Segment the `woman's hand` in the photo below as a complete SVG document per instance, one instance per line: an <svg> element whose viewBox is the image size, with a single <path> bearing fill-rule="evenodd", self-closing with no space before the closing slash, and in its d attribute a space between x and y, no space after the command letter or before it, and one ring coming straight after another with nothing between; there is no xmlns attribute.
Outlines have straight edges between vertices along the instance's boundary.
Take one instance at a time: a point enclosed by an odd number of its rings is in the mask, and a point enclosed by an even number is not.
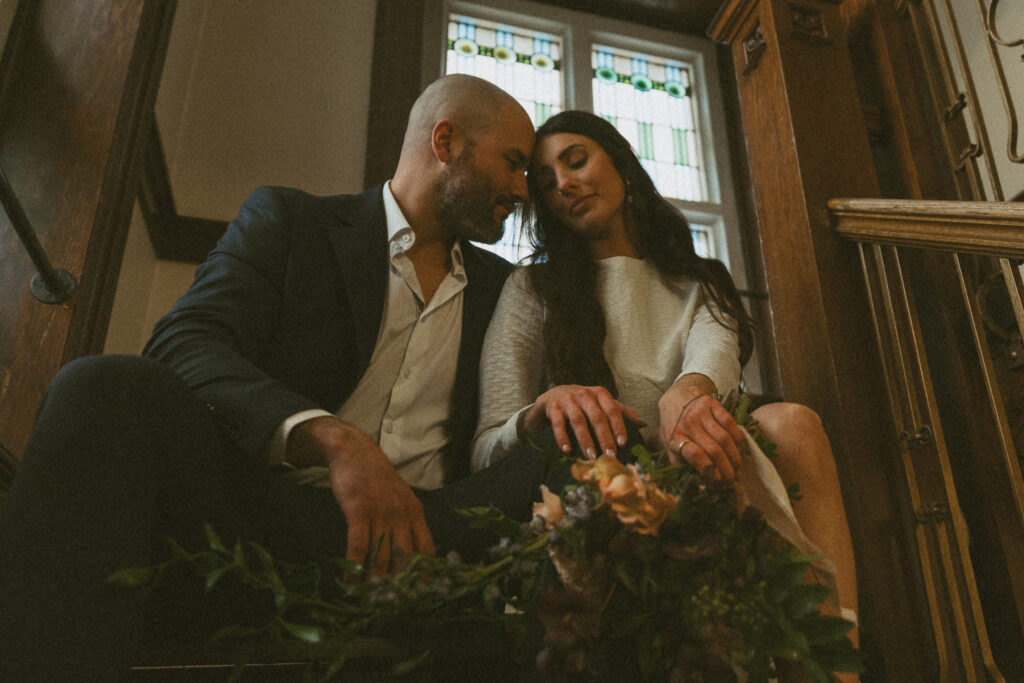
<svg viewBox="0 0 1024 683"><path fill-rule="evenodd" d="M715 387L705 378L707 386L687 375L670 387L659 401L660 425L659 434L673 464L679 464L682 459L689 463L710 480L733 479L740 464L742 445L744 441L743 432L730 413L716 400L708 395Z"/></svg>
<svg viewBox="0 0 1024 683"><path fill-rule="evenodd" d="M589 458L597 458L598 448L604 453L615 455L619 447L626 444L627 436L625 423L627 419L640 427L646 426L634 409L617 401L606 388L599 386L559 385L543 393L524 415L522 427L529 433L540 432L550 422L557 445L565 453L571 452L571 444L566 425L566 420L571 427L582 452ZM588 424L599 442L594 444Z"/></svg>

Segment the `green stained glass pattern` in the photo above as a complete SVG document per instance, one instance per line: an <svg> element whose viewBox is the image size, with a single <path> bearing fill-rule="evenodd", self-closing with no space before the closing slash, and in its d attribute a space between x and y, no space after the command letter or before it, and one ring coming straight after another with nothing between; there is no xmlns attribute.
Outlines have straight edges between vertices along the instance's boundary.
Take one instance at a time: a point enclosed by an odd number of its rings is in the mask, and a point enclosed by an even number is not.
<svg viewBox="0 0 1024 683"><path fill-rule="evenodd" d="M674 164L682 166L689 166L689 151L687 137L687 131L676 129L672 129L674 160Z"/></svg>
<svg viewBox="0 0 1024 683"><path fill-rule="evenodd" d="M611 47L595 46L592 51L594 111L612 122L634 147L644 166L663 196L703 202L706 198L706 181L700 153L700 140L696 127L695 104L692 97L692 68L684 63Z"/></svg>
<svg viewBox="0 0 1024 683"><path fill-rule="evenodd" d="M562 46L561 40L556 36L506 24L501 24L459 15L449 17L445 74L460 73L477 76L496 84L514 97L530 116L535 128L563 109ZM517 213L506 219L504 237L496 244L482 246L516 263L532 251L517 226Z"/></svg>
<svg viewBox="0 0 1024 683"><path fill-rule="evenodd" d="M552 105L543 103L535 103L535 111L534 120L539 121L545 121L552 116Z"/></svg>
<svg viewBox="0 0 1024 683"><path fill-rule="evenodd" d="M637 149L638 155L641 159L650 160L654 159L654 137L653 124L645 122L637 122Z"/></svg>
<svg viewBox="0 0 1024 683"><path fill-rule="evenodd" d="M547 118L563 109L561 60L563 55L561 41L558 37L523 28L459 15L449 17L445 73L462 73L478 76L494 83L514 96L530 115L535 126L541 125Z"/></svg>

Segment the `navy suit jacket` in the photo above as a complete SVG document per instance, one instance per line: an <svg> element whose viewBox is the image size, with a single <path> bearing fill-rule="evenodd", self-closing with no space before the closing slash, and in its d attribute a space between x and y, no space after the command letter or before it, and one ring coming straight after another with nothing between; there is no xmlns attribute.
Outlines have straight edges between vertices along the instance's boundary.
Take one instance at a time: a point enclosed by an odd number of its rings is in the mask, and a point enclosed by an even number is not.
<svg viewBox="0 0 1024 683"><path fill-rule="evenodd" d="M315 196L293 189L261 186L250 195L208 259L198 268L193 285L157 324L143 354L168 363L182 376L239 448L258 461L275 429L288 415L316 407L334 413L354 389L368 366L381 324L388 274L387 233L381 186L356 195ZM464 291L463 327L449 427L450 445L444 456L448 482L469 474L469 446L476 426L479 360L483 337L511 264L465 241L462 250L468 283Z"/></svg>

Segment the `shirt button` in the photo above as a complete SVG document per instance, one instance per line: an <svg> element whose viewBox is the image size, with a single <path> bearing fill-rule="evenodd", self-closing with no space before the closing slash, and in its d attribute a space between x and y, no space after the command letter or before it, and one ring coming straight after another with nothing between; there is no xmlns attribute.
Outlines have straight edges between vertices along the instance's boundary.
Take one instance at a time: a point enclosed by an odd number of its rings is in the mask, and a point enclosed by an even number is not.
<svg viewBox="0 0 1024 683"><path fill-rule="evenodd" d="M403 372L403 376L407 379L410 378L412 373L411 369L407 369Z"/></svg>
<svg viewBox="0 0 1024 683"><path fill-rule="evenodd" d="M386 423L385 430L390 435L393 431L393 423L389 421L389 422Z"/></svg>

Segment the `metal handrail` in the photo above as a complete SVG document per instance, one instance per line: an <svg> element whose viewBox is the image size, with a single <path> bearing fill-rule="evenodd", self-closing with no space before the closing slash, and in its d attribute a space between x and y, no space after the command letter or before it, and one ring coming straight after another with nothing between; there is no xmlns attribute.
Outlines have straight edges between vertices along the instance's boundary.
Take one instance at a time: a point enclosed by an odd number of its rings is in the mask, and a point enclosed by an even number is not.
<svg viewBox="0 0 1024 683"><path fill-rule="evenodd" d="M0 169L0 200L20 240L25 248L37 271L30 283L30 290L34 297L43 303L56 304L66 301L73 295L77 285L77 279L69 272L61 268L54 268L47 256L2 169Z"/></svg>

